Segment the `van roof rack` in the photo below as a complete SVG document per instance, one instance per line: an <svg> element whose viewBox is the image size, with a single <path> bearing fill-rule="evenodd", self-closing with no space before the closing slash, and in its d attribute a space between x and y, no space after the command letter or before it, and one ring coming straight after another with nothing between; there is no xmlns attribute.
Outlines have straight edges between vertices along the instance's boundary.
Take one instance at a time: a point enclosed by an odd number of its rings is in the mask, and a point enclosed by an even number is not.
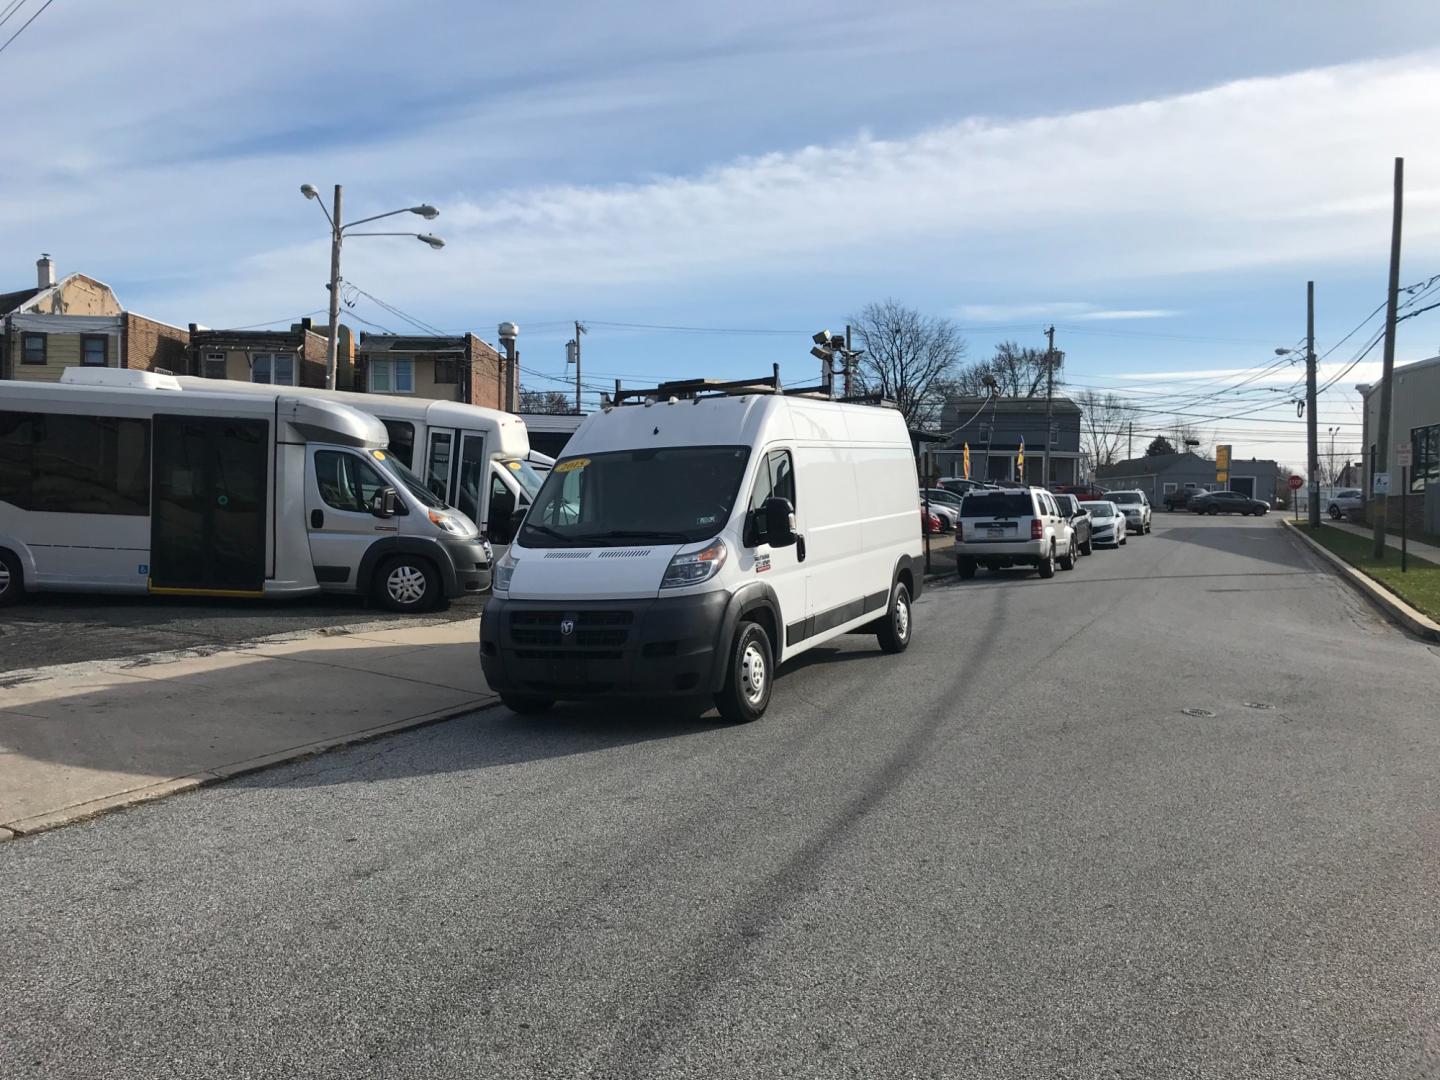
<svg viewBox="0 0 1440 1080"><path fill-rule="evenodd" d="M642 402L647 399L664 400L672 397L683 400L710 397L784 393L780 383L778 363L770 376L758 378L727 381L704 378L666 381L653 388L631 389L622 389L617 381L616 391L611 403L617 405L623 404L627 401Z"/></svg>

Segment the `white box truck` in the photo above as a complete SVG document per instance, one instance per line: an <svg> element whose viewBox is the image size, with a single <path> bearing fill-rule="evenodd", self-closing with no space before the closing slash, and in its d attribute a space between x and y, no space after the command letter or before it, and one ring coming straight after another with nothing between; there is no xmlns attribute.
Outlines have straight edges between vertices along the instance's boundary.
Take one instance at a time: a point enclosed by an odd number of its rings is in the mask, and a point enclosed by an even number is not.
<svg viewBox="0 0 1440 1080"><path fill-rule="evenodd" d="M767 393L613 406L586 419L553 467L508 552L497 561L492 593L481 620L481 664L491 686L517 713L544 710L556 700L625 695L712 695L722 715L734 721L754 720L766 710L777 665L841 634L873 631L886 651L903 651L912 633L911 604L923 585L917 473L906 426L899 411Z"/></svg>
<svg viewBox="0 0 1440 1080"><path fill-rule="evenodd" d="M320 592L361 593L396 611L424 610L448 597L487 589L493 561L490 547L468 518L449 507L385 450L388 434L379 419L343 404L275 387L245 395L208 392L171 376L116 369L94 385L8 382L0 399L0 604L15 603L28 593L43 590L278 598Z"/></svg>

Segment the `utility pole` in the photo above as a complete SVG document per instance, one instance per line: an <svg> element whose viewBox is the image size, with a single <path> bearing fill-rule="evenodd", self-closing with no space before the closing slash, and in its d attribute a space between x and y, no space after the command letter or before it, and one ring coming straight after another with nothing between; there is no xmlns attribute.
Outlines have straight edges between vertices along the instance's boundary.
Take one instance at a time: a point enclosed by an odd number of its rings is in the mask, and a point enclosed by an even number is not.
<svg viewBox="0 0 1440 1080"><path fill-rule="evenodd" d="M1394 185L1392 231L1385 336L1375 459L1371 466L1373 474L1388 473L1390 431L1400 263L1403 193L1403 158L1397 157L1394 164ZM1388 484L1386 493L1375 493L1372 475L1371 487L1373 528L1372 557L1383 561L1386 547Z"/></svg>
<svg viewBox="0 0 1440 1080"><path fill-rule="evenodd" d="M329 323L327 335L326 388L332 390L336 389L338 360L338 327L340 292L340 276L342 236L342 186L337 183L334 187L332 226L332 243L329 291Z"/></svg>
<svg viewBox="0 0 1440 1080"><path fill-rule="evenodd" d="M1050 457L1051 435L1053 424L1054 339L1055 328L1052 324L1045 332L1047 336L1046 368L1047 376L1045 444L1042 459L1042 477L1041 486L1049 487L1051 475Z"/></svg>
<svg viewBox="0 0 1440 1080"><path fill-rule="evenodd" d="M578 416L581 412L581 336L587 332L587 328L578 320L574 324L575 328L574 349L575 377L575 412Z"/></svg>
<svg viewBox="0 0 1440 1080"><path fill-rule="evenodd" d="M1307 401L1308 500L1308 523L1312 530L1320 526L1320 497L1318 441L1317 364L1314 343L1314 280L1307 282L1307 343L1306 347Z"/></svg>
<svg viewBox="0 0 1440 1080"><path fill-rule="evenodd" d="M1127 449L1127 460L1133 460L1133 419L1128 426Z"/></svg>
<svg viewBox="0 0 1440 1080"><path fill-rule="evenodd" d="M843 358L843 398L850 399L852 392L852 383L854 356L852 349L852 330L851 325L847 324L845 330L845 350Z"/></svg>

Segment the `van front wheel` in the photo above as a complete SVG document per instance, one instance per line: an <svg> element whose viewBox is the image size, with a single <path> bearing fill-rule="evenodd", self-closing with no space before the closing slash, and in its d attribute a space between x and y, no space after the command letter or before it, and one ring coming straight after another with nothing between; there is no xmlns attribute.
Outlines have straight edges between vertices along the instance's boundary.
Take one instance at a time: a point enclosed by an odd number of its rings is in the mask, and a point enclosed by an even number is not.
<svg viewBox="0 0 1440 1080"><path fill-rule="evenodd" d="M438 605L440 591L438 575L426 559L401 555L385 560L376 571L373 587L373 593L381 606L391 611L411 613L430 610Z"/></svg>
<svg viewBox="0 0 1440 1080"><path fill-rule="evenodd" d="M893 590L889 609L877 632L878 641L882 651L892 654L903 652L908 646L912 631L912 612L908 587L902 582L897 582Z"/></svg>
<svg viewBox="0 0 1440 1080"><path fill-rule="evenodd" d="M713 699L722 718L733 723L747 723L756 720L765 712L770 699L774 671L773 648L764 627L757 623L746 621L739 624L730 657L724 685Z"/></svg>

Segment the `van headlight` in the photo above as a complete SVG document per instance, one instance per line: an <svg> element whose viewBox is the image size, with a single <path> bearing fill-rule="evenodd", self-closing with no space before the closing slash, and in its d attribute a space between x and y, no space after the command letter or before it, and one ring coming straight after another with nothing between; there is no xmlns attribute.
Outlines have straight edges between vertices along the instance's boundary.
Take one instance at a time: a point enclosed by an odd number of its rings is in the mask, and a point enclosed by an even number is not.
<svg viewBox="0 0 1440 1080"><path fill-rule="evenodd" d="M429 521L434 525L447 533L454 535L470 535L471 529L465 521L455 515L442 511L432 510L428 512Z"/></svg>
<svg viewBox="0 0 1440 1080"><path fill-rule="evenodd" d="M671 560L660 583L660 588L689 586L707 581L716 575L726 560L728 550L723 540L715 539L706 546L695 551L677 553Z"/></svg>
<svg viewBox="0 0 1440 1080"><path fill-rule="evenodd" d="M512 550L507 550L500 560L494 564L492 579L492 595L508 594L513 576L519 560L513 557Z"/></svg>

